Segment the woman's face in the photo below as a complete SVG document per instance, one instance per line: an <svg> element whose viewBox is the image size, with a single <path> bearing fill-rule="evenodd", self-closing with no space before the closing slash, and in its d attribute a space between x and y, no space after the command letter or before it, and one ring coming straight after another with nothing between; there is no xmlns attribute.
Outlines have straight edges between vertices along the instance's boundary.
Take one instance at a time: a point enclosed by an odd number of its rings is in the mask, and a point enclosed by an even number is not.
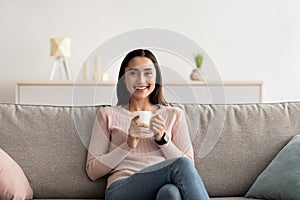
<svg viewBox="0 0 300 200"><path fill-rule="evenodd" d="M149 58L145 57L140 57L138 56L133 58L129 61L128 65L125 69L125 82L127 89L131 95L131 98L135 98L139 100L142 99L149 98L149 95L154 91L155 85L156 75L156 71L153 63Z"/></svg>

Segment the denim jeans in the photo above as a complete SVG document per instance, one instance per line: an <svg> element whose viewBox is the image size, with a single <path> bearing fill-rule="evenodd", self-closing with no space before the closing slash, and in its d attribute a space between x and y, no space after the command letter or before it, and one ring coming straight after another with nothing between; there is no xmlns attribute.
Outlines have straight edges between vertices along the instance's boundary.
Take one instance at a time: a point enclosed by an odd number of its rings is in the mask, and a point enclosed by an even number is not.
<svg viewBox="0 0 300 200"><path fill-rule="evenodd" d="M148 167L138 172L127 178L119 180L110 185L105 194L105 200L182 200L209 200L209 197L201 179L197 171L191 161L185 157L170 159Z"/></svg>

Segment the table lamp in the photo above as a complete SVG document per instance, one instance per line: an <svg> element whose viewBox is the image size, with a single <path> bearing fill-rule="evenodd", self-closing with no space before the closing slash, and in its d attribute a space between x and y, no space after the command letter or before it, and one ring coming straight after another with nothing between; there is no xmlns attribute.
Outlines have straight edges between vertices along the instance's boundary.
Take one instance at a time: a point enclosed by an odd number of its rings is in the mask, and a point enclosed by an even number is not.
<svg viewBox="0 0 300 200"><path fill-rule="evenodd" d="M65 58L70 56L71 54L71 40L68 38L50 38L50 43L51 47L50 56L56 57L50 73L49 80L53 80L54 78L55 73L57 70L58 69L63 67L65 73L68 80L72 79L71 78L67 64L66 60Z"/></svg>

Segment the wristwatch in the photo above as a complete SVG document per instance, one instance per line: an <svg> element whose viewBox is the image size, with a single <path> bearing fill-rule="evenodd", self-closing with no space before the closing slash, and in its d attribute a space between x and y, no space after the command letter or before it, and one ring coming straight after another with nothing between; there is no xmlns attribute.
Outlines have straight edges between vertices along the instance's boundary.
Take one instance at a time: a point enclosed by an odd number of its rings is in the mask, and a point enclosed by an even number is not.
<svg viewBox="0 0 300 200"><path fill-rule="evenodd" d="M158 145L162 145L166 144L169 140L169 139L168 135L164 132L164 134L161 139L160 141L155 140L155 141Z"/></svg>

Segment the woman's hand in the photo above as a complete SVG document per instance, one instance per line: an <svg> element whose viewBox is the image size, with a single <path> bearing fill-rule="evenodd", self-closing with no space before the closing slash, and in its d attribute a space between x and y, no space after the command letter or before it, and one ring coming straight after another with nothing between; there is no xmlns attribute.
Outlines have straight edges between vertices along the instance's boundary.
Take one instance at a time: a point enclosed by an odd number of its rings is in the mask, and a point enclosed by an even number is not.
<svg viewBox="0 0 300 200"><path fill-rule="evenodd" d="M150 127L154 132L154 139L158 141L162 141L161 140L164 134L165 121L163 117L162 116L157 114L158 115L156 115L152 118L150 123Z"/></svg>
<svg viewBox="0 0 300 200"><path fill-rule="evenodd" d="M146 124L137 122L140 116L135 116L131 121L131 123L128 132L127 144L131 149L135 149L136 148L138 143L139 143L139 140L141 133L147 133L151 132L147 129L148 127L148 125Z"/></svg>

